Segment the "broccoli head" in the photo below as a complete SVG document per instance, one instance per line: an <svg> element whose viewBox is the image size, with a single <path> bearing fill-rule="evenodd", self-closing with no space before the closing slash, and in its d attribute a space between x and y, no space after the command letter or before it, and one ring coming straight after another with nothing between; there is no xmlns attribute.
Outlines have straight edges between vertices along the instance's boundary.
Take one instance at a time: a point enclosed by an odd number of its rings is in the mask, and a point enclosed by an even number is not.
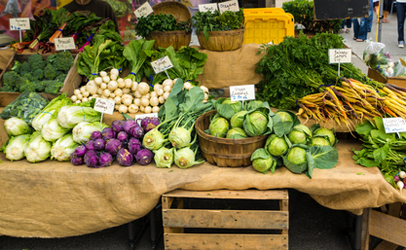
<svg viewBox="0 0 406 250"><path fill-rule="evenodd" d="M32 72L36 70L37 69L39 69L44 70L47 65L47 62L45 61L38 61L29 65L31 65L31 68Z"/></svg>
<svg viewBox="0 0 406 250"><path fill-rule="evenodd" d="M47 81L43 81L37 80L33 82L35 84L36 88L36 92L44 92L45 90L45 86L46 88L45 83Z"/></svg>
<svg viewBox="0 0 406 250"><path fill-rule="evenodd" d="M18 85L16 85L20 77L15 71L8 71L3 74L3 86L7 86L12 89L13 89Z"/></svg>
<svg viewBox="0 0 406 250"><path fill-rule="evenodd" d="M54 79L61 82L64 82L67 75L68 74L61 73L63 74L60 74Z"/></svg>
<svg viewBox="0 0 406 250"><path fill-rule="evenodd" d="M52 62L53 65L56 69L57 70L65 72L65 73L68 72L73 65L74 58L73 57L69 51L63 51L65 52L60 52L56 54L55 53L55 57Z"/></svg>
<svg viewBox="0 0 406 250"><path fill-rule="evenodd" d="M44 71L42 69L36 68L38 69L35 69L32 73L33 78L36 80L42 80L44 77Z"/></svg>
<svg viewBox="0 0 406 250"><path fill-rule="evenodd" d="M22 63L18 61L14 61L14 64L12 68L10 69L13 71L17 73L18 74L20 73L22 65Z"/></svg>
<svg viewBox="0 0 406 250"><path fill-rule="evenodd" d="M31 81L35 80L34 76L30 73L27 73L22 76L24 77L30 81Z"/></svg>
<svg viewBox="0 0 406 250"><path fill-rule="evenodd" d="M57 70L52 66L53 65L48 63L44 70L44 78L47 80L54 80L56 78L57 74Z"/></svg>
<svg viewBox="0 0 406 250"><path fill-rule="evenodd" d="M58 81L54 80L49 80L47 81L43 81L46 87L45 88L45 93L54 94L54 95L58 94L60 90L63 85L63 82Z"/></svg>
<svg viewBox="0 0 406 250"><path fill-rule="evenodd" d="M39 62L44 61L42 56L41 55L37 53L38 54L33 54L29 56L27 60L29 64L32 68L36 66L37 62Z"/></svg>
<svg viewBox="0 0 406 250"><path fill-rule="evenodd" d="M20 73L20 75L24 75L30 72L31 72L31 68L30 64L26 61L27 62L23 62L21 66Z"/></svg>
<svg viewBox="0 0 406 250"><path fill-rule="evenodd" d="M22 77L19 82L19 92L24 92L26 91L31 92L35 92L36 87L34 82L29 81L27 78L23 77Z"/></svg>
<svg viewBox="0 0 406 250"><path fill-rule="evenodd" d="M14 88L9 86L3 86L0 90L2 92L16 92Z"/></svg>

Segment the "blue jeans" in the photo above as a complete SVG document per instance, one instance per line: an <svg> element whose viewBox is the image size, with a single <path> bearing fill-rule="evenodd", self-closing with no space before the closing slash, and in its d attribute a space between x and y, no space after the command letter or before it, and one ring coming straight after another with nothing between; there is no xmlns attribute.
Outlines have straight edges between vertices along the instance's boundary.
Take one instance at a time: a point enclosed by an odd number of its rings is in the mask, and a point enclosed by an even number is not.
<svg viewBox="0 0 406 250"><path fill-rule="evenodd" d="M405 17L406 3L401 3L399 2L397 3L396 4L397 19L398 25L398 42L400 41L404 41L404 27Z"/></svg>
<svg viewBox="0 0 406 250"><path fill-rule="evenodd" d="M373 18L373 0L370 0L369 15L370 16L366 18L367 20L367 32L371 32L372 28Z"/></svg>
<svg viewBox="0 0 406 250"><path fill-rule="evenodd" d="M355 19L351 19L353 20L354 32L354 37L355 39L359 39L366 40L367 38L367 31L368 33L367 26L367 18L361 18L360 21L356 18Z"/></svg>
<svg viewBox="0 0 406 250"><path fill-rule="evenodd" d="M346 28L344 27L346 26L347 28L351 28L352 26L352 19L343 19L341 26L342 29Z"/></svg>

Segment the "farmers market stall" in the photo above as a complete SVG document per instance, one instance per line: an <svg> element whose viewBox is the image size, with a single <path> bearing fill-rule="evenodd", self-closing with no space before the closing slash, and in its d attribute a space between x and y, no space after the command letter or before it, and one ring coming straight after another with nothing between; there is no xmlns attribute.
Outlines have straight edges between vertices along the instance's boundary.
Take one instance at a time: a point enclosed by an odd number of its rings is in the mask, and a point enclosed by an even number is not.
<svg viewBox="0 0 406 250"><path fill-rule="evenodd" d="M406 194L402 195L383 179L378 168L366 168L353 164L351 148L359 146L358 142L346 141L339 142L337 147L340 157L337 166L329 170L316 169L311 180L307 176L294 174L285 168L278 169L272 174L260 174L251 167L241 168L222 168L207 163L188 169L180 169L176 167L169 169L156 168L154 164L144 166L136 165L129 167L122 167L115 163L111 167L95 169L84 166L74 166L69 163L50 161L34 164L25 161L11 162L4 158L4 154L0 154L0 181L2 185L0 192L1 201L0 216L0 234L23 237L62 237L85 234L124 224L146 215L158 202L162 194L176 189L197 190L217 190L221 189L242 190L253 188L261 190L287 188L292 188L308 194L322 205L334 209L348 210L356 214L361 214L363 208L374 207L395 202L406 202Z"/></svg>

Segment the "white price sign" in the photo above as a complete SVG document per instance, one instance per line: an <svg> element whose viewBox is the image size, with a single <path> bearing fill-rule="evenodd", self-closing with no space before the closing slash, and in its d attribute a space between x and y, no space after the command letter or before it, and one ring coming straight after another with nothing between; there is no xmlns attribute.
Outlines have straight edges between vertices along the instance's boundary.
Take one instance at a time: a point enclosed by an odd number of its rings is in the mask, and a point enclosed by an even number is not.
<svg viewBox="0 0 406 250"><path fill-rule="evenodd" d="M10 26L10 30L30 30L30 23L29 18L10 18L9 20Z"/></svg>
<svg viewBox="0 0 406 250"><path fill-rule="evenodd" d="M218 3L218 7L221 13L225 12L226 11L238 12L240 10L239 5L237 0L231 0L233 1L221 2L223 3Z"/></svg>
<svg viewBox="0 0 406 250"><path fill-rule="evenodd" d="M137 115L135 117L135 121L140 125L141 125L140 122L141 124L141 120L147 117L154 118L158 118L158 113L151 113L147 114L143 114Z"/></svg>
<svg viewBox="0 0 406 250"><path fill-rule="evenodd" d="M134 13L137 18L141 17L145 17L154 12L151 6L148 1L143 4L136 10L135 9Z"/></svg>
<svg viewBox="0 0 406 250"><path fill-rule="evenodd" d="M218 9L217 3L214 3L210 4L202 4L198 5L200 13L201 12L205 12L209 11L213 13L215 10L219 10Z"/></svg>
<svg viewBox="0 0 406 250"><path fill-rule="evenodd" d="M56 51L67 50L72 50L76 49L76 45L75 45L73 37L66 37L64 38L55 38L54 41L55 49Z"/></svg>
<svg viewBox="0 0 406 250"><path fill-rule="evenodd" d="M231 101L238 101L255 100L255 85L242 85L240 86L230 86L230 93Z"/></svg>
<svg viewBox="0 0 406 250"><path fill-rule="evenodd" d="M102 98L96 98L95 104L94 106L94 110L95 110L102 113L107 114L108 114L112 115L114 111L115 103L115 101L114 100L110 100Z"/></svg>
<svg viewBox="0 0 406 250"><path fill-rule="evenodd" d="M152 62L151 61L151 66L152 66L156 74L157 74L173 67L173 65L170 60L168 56L166 56L159 59Z"/></svg>
<svg viewBox="0 0 406 250"><path fill-rule="evenodd" d="M383 118L383 122L386 134L387 133L391 133L406 132L406 122L403 118L397 117L395 118Z"/></svg>
<svg viewBox="0 0 406 250"><path fill-rule="evenodd" d="M330 64L341 63L351 63L352 59L352 50L350 49L329 49L329 62Z"/></svg>

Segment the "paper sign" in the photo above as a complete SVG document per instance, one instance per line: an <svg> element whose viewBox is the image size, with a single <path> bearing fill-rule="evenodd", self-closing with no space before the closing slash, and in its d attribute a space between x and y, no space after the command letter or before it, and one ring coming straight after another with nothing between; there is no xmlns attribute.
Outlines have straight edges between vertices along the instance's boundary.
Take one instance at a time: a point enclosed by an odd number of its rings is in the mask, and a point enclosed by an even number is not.
<svg viewBox="0 0 406 250"><path fill-rule="evenodd" d="M9 20L10 26L10 30L30 30L30 23L29 18L10 18Z"/></svg>
<svg viewBox="0 0 406 250"><path fill-rule="evenodd" d="M147 114L143 114L137 115L135 116L135 120L140 126L141 120L141 119L148 117L154 118L158 118L158 113L151 113ZM140 120L138 120L139 118Z"/></svg>
<svg viewBox="0 0 406 250"><path fill-rule="evenodd" d="M406 132L406 122L403 118L397 117L395 118L383 118L383 122L386 134L387 133L393 133L402 132Z"/></svg>
<svg viewBox="0 0 406 250"><path fill-rule="evenodd" d="M329 49L329 62L330 64L341 63L351 63L352 59L352 50L350 49Z"/></svg>
<svg viewBox="0 0 406 250"><path fill-rule="evenodd" d="M198 5L200 13L201 12L205 12L209 11L213 13L215 10L219 10L218 9L217 3L214 3L210 4L202 4Z"/></svg>
<svg viewBox="0 0 406 250"><path fill-rule="evenodd" d="M218 7L221 13L225 12L226 11L238 12L240 10L239 8L238 1L236 0L231 0L233 1L221 2L223 3L218 3Z"/></svg>
<svg viewBox="0 0 406 250"><path fill-rule="evenodd" d="M114 111L115 103L115 101L114 100L110 100L102 98L96 98L95 104L93 109L99 112L112 115Z"/></svg>
<svg viewBox="0 0 406 250"><path fill-rule="evenodd" d="M159 59L152 62L151 61L151 66L152 66L156 74L157 74L173 67L173 65L170 60L168 56L166 56Z"/></svg>
<svg viewBox="0 0 406 250"><path fill-rule="evenodd" d="M230 93L231 101L238 101L255 100L255 86L253 85L243 85L239 86L230 86Z"/></svg>
<svg viewBox="0 0 406 250"><path fill-rule="evenodd" d="M137 10L134 11L134 13L137 18L142 17L148 16L149 14L153 13L153 10L151 6L148 1L146 2L140 6Z"/></svg>
<svg viewBox="0 0 406 250"><path fill-rule="evenodd" d="M66 37L64 38L55 38L54 41L55 49L56 51L67 50L72 50L76 49L76 45L75 45L73 37Z"/></svg>
<svg viewBox="0 0 406 250"><path fill-rule="evenodd" d="M194 7L190 0L181 0L181 4L182 3L187 6L193 8L194 8Z"/></svg>

